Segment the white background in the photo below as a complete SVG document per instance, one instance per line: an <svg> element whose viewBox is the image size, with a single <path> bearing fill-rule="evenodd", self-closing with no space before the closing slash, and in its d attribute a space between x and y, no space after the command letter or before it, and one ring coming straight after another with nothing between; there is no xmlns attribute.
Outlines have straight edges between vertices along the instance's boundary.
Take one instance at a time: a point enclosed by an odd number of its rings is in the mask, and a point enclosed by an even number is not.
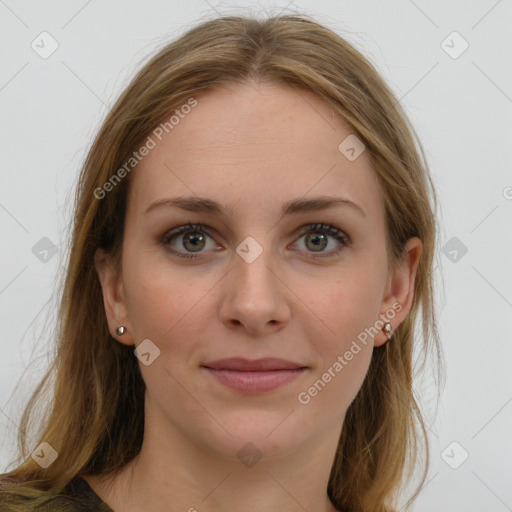
<svg viewBox="0 0 512 512"><path fill-rule="evenodd" d="M424 143L440 200L441 248L455 237L468 249L455 263L439 250L438 287L440 331L447 368L447 378L435 416L435 389L431 387L424 405L430 427L432 462L428 482L412 509L417 512L504 512L512 509L512 371L512 271L512 221L511 123L512 119L512 0L452 1L399 0L391 1L365 1L221 2L192 0L182 3L167 1L29 1L0 0L0 107L1 111L0 266L0 323L4 333L0 339L0 472L9 469L15 453L15 431L25 402L45 369L57 301L52 294L64 269L73 186L85 154L108 108L148 55L201 20L219 14L307 12L349 40L372 61L397 94ZM49 32L60 46L51 56L44 60L30 46L43 30ZM455 30L470 44L467 50L455 59L448 55L440 44ZM31 250L45 236L57 247L57 254L44 263ZM449 466L459 462L464 449L470 457L456 469ZM463 42L452 37L446 41L457 51Z"/></svg>

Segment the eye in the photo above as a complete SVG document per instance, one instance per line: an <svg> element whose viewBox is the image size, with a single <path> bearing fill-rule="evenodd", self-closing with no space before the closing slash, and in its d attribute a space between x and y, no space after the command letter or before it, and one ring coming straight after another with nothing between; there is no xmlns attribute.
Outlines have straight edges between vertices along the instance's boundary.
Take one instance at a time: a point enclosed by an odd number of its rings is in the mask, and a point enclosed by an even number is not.
<svg viewBox="0 0 512 512"><path fill-rule="evenodd" d="M349 246L350 240L346 234L340 229L332 224L324 223L305 225L299 232L299 237L306 236L304 244L308 253L308 249L320 254L311 256L313 258L326 257L330 257L337 254L345 247ZM207 243L207 238L212 238L209 232L210 227L200 224L190 224L181 226L165 234L161 242L164 246L169 247L171 252L177 256L190 259L194 259L200 257ZM329 238L335 239L338 244L337 247L329 251L323 251L329 244ZM180 246L190 252L182 252L176 249L173 242L182 236Z"/></svg>
<svg viewBox="0 0 512 512"><path fill-rule="evenodd" d="M305 226L301 229L300 236L302 237L306 235L304 245L308 248L312 248L314 252L322 252L322 253L312 257L316 258L321 257L329 257L337 254L345 247L349 246L349 238L342 230L332 224L324 223L318 223ZM321 251L329 245L329 238L335 239L338 244L336 248L329 251Z"/></svg>
<svg viewBox="0 0 512 512"><path fill-rule="evenodd" d="M162 244L166 246L173 246L172 241L177 238L183 236L181 246L188 250L192 250L192 254L189 254L178 251L174 248L170 249L172 253L178 256L191 259L201 256L193 253L197 253L205 247L207 237L211 238L208 232L208 227L200 224L192 224L188 224L177 228L167 233L162 240Z"/></svg>

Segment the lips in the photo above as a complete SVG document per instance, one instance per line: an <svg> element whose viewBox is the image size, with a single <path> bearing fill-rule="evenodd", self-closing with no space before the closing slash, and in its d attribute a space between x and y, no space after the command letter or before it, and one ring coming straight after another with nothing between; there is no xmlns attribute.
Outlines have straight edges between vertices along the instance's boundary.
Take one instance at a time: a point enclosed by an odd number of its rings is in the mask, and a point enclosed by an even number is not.
<svg viewBox="0 0 512 512"><path fill-rule="evenodd" d="M266 358L255 360L250 360L243 358L229 358L203 364L204 367L216 370L227 370L245 372L260 372L282 370L292 370L302 368L306 368L306 366L296 362L275 358Z"/></svg>

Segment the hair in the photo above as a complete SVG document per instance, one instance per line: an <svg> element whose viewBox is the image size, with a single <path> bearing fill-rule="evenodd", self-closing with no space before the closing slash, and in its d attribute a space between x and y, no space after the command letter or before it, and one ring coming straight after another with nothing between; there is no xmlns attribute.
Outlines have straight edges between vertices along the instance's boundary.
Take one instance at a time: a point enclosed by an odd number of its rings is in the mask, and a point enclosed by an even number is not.
<svg viewBox="0 0 512 512"><path fill-rule="evenodd" d="M427 428L413 389L413 348L425 356L435 354L434 362L441 367L442 361L434 302L433 267L436 244L436 194L421 142L396 97L367 58L336 33L303 13L259 19L241 16L225 16L201 22L154 54L126 87L106 117L84 161L75 195L73 231L58 315L57 341L51 366L31 396L23 412L18 437L19 455L16 468L0 477L0 494L12 512L33 510L57 496L74 477L81 474L117 474L141 449L144 431L144 402L145 386L133 349L115 341L108 329L100 284L94 265L95 249L104 248L119 266L121 257L128 189L133 173L128 175L99 200L96 191L108 182L162 120L191 99L225 84L273 83L311 92L328 104L364 143L375 171L385 207L389 270L404 260L404 245L410 237L420 237L423 245L414 286L414 296L410 312L387 343L375 348L365 380L346 413L327 488L328 497L338 509L354 512L389 512L418 465L418 453L425 452L420 481L407 505L416 499L426 479L429 463ZM50 444L59 455L48 468L41 468L30 455L37 445L27 447L27 430L36 406L44 399L48 400L34 438ZM421 315L421 337L413 331Z"/></svg>

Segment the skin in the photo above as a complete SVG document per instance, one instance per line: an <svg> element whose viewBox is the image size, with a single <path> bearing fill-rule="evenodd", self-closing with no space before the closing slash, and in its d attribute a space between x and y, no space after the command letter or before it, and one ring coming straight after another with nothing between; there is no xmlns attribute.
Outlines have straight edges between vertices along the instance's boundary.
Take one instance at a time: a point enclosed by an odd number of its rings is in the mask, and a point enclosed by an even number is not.
<svg viewBox="0 0 512 512"><path fill-rule="evenodd" d="M361 388L374 348L388 342L383 330L378 332L353 358L306 406L298 402L298 394L309 389L349 348L359 333L370 327L397 302L403 307L390 322L395 330L410 310L415 276L422 246L418 237L407 241L405 262L388 275L387 269L384 208L367 150L350 162L337 147L353 131L316 96L279 85L253 83L224 87L197 97L198 105L138 164L129 193L121 271L116 269L102 249L97 250L95 262L102 287L110 332L121 343L134 346L149 338L160 350L160 356L147 366L139 363L146 386L144 443L140 454L111 481L92 475L84 476L96 493L117 512L204 511L336 511L327 496L327 484L346 410ZM301 363L309 368L299 378L275 390L252 395L226 388L200 366L206 362L236 356L249 358L278 357ZM211 227L195 261L176 256L161 241L167 232L190 222ZM157 208L145 215L145 208L158 199L183 195L207 197L233 209L232 217L187 212L171 207ZM280 206L289 199L336 196L352 199L366 212L364 217L348 206L281 217ZM321 253L331 257L316 257L315 246L299 230L303 225L331 222L349 237L351 244L334 253L341 243L330 235ZM251 264L238 255L235 249L250 235L264 250ZM250 441L263 455L253 467L246 467L235 454ZM182 253L195 254L182 233L173 240L172 247ZM122 324L128 330L120 337L115 331Z"/></svg>

